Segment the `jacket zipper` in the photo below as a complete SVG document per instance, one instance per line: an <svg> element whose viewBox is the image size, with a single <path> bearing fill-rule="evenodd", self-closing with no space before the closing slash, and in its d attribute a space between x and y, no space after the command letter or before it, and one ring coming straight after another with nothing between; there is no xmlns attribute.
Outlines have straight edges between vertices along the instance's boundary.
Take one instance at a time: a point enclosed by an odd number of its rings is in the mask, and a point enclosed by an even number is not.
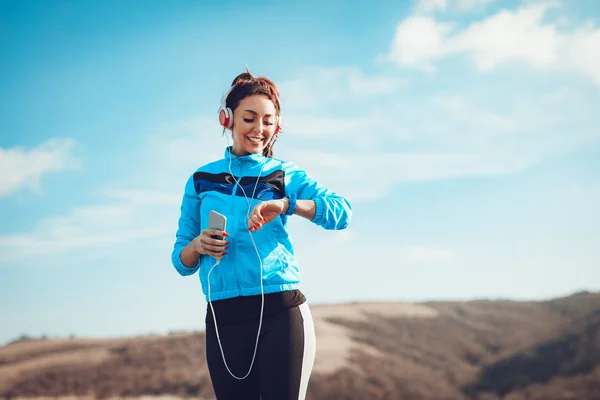
<svg viewBox="0 0 600 400"><path fill-rule="evenodd" d="M239 223L237 220L237 215L235 211L235 204L237 188L239 184L239 179L241 179L242 164L242 160L238 159L239 169L238 177L235 182L232 193L232 202L231 206L232 210L232 215L236 216L235 224L234 229L236 228ZM232 263L233 270L233 274L235 278L237 288L239 293L241 294L241 284L239 280L239 276L236 263ZM231 260L235 260L236 246L232 246L230 249L232 254L230 254Z"/></svg>

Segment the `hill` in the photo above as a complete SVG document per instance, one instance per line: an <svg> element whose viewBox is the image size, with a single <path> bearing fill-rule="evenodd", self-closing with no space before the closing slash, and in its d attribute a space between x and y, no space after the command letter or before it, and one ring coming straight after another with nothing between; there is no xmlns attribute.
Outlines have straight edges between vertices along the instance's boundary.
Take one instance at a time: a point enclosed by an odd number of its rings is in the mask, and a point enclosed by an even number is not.
<svg viewBox="0 0 600 400"><path fill-rule="evenodd" d="M600 399L600 293L583 293L548 301L524 302L501 300L483 300L463 302L387 303L359 303L311 306L317 334L317 358L307 398L313 400L382 399L476 399L486 400L509 399L568 399L589 400ZM214 395L204 359L204 334L199 332L114 339L19 340L0 348L0 395L4 398L64 397L95 398L134 398L147 397L213 399Z"/></svg>

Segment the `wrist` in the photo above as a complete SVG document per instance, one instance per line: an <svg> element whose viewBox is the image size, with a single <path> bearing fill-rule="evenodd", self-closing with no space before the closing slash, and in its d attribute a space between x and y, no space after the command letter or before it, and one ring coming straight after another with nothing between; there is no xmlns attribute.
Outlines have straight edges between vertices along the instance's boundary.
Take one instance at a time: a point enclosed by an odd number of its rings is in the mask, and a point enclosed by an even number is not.
<svg viewBox="0 0 600 400"><path fill-rule="evenodd" d="M289 208L290 203L289 202L289 198L287 197L283 197L285 198L280 199L283 205L280 215L286 215L287 212Z"/></svg>
<svg viewBox="0 0 600 400"><path fill-rule="evenodd" d="M288 205L286 211L285 210L285 215L291 215L295 214L296 208L296 195L293 193L291 193L284 198L286 199Z"/></svg>

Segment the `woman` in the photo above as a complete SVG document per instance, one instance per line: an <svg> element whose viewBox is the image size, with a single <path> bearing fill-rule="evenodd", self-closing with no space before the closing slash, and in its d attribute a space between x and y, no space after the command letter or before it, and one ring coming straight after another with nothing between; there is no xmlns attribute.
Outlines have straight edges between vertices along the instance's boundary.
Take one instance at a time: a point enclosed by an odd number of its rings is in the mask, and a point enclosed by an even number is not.
<svg viewBox="0 0 600 400"><path fill-rule="evenodd" d="M304 399L315 356L315 334L311 315L305 297L298 288L300 278L293 245L287 230L287 218L294 215L303 217L328 230L346 229L353 209L347 200L321 185L295 164L273 158L273 146L280 132L281 116L278 91L274 83L266 77L256 78L246 70L236 78L222 100L219 115L221 126L232 131L233 145L225 149L224 157L199 168L186 182L172 259L173 264L181 275L188 276L199 270L201 285L207 301L206 334L206 353L208 367L217 399L259 399L267 400ZM208 229L209 214L212 209L228 218L225 231Z"/></svg>

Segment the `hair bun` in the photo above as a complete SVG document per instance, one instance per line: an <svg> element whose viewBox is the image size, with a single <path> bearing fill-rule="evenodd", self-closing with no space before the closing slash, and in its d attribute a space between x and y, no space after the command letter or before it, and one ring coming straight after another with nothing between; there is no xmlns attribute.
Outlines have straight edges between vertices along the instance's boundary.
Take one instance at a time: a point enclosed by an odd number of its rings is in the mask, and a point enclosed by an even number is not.
<svg viewBox="0 0 600 400"><path fill-rule="evenodd" d="M247 67L246 66L246 71L238 75L234 80L230 86L234 86L241 83L250 83L256 80L255 76L251 73L249 71Z"/></svg>

